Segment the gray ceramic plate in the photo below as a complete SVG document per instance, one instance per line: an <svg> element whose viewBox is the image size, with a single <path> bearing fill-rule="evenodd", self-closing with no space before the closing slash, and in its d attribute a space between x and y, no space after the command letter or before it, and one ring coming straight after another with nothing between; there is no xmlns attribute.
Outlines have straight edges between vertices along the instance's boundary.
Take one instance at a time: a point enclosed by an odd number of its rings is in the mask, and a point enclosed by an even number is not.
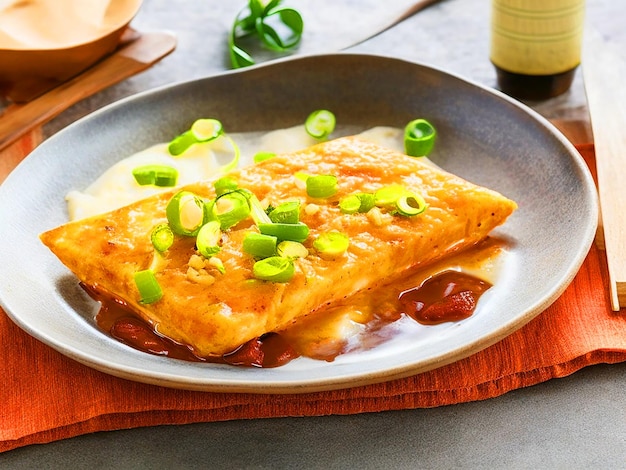
<svg viewBox="0 0 626 470"><path fill-rule="evenodd" d="M338 54L295 58L151 91L111 105L66 128L35 150L0 187L0 304L20 327L46 344L88 366L123 378L179 388L215 391L282 392L293 393L347 387L393 379L432 369L473 354L515 331L552 303L571 281L583 261L593 239L597 220L597 204L593 183L586 166L573 147L545 120L507 97L432 68L390 58L355 54ZM348 354L331 363L300 359L278 369L248 369L208 364L189 363L145 354L119 343L96 328L93 319L98 307L81 291L76 280L38 240L38 233L67 221L64 197L69 190L84 188L117 159L176 135L198 117L217 116L230 132L267 130L300 124L311 110L325 107L336 112L338 122L364 129L376 125L402 126L414 117L427 117L438 129L440 137L432 157L439 165L472 181L499 190L518 202L520 208L496 233L510 242L511 254L506 257L503 277L481 300L476 314L465 321L433 327L410 343L391 341L366 353Z"/></svg>

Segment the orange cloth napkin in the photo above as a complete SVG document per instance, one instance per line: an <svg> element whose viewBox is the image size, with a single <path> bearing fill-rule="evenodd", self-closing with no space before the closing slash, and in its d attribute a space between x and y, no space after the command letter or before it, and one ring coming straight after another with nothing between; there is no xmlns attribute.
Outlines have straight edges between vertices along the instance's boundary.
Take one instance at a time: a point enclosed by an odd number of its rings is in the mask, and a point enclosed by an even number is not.
<svg viewBox="0 0 626 470"><path fill-rule="evenodd" d="M292 395L235 394L182 391L127 381L90 369L56 352L23 332L0 309L0 343L3 349L0 369L3 385L0 389L0 452L35 443L44 443L92 432L145 426L271 417L347 414L440 406L495 397L514 389L530 386L552 378L563 377L591 364L626 361L626 314L611 312L607 286L608 279L603 252L594 245L573 282L556 302L523 328L496 344L467 358L441 368L404 379L343 390ZM593 146L581 146L579 151L587 157L593 159Z"/></svg>

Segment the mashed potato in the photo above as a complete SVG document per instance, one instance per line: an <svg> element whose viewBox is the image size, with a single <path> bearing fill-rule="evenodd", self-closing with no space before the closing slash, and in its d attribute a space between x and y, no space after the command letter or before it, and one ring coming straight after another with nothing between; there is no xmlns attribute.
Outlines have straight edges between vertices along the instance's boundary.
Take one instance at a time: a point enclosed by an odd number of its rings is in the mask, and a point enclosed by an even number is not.
<svg viewBox="0 0 626 470"><path fill-rule="evenodd" d="M192 146L182 156L173 156L169 154L166 143L161 143L130 156L113 165L88 187L82 191L76 190L69 192L66 197L70 221L109 211L168 189L149 185L141 186L135 180L131 171L138 166L150 164L162 164L176 168L179 174L177 185L184 185L212 177L220 172L221 167L227 164L233 157L233 151L228 139L221 137L213 141ZM241 149L241 166L252 163L254 154L259 151L279 153L290 152L308 147L318 142L306 133L304 126L296 126L289 128L276 130L265 133L230 134L229 136ZM390 127L375 127L359 134L363 138L389 148L403 152L404 147L402 130Z"/></svg>

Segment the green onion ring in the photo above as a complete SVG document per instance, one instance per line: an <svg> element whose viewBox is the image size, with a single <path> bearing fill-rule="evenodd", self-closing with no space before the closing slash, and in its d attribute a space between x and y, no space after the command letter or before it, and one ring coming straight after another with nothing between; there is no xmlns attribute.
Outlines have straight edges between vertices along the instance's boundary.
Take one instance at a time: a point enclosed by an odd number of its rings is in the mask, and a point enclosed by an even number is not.
<svg viewBox="0 0 626 470"><path fill-rule="evenodd" d="M377 190L374 195L375 201L375 205L381 207L390 206L394 206L397 200L404 195L407 191L404 187L398 184L390 184L392 185L385 186Z"/></svg>
<svg viewBox="0 0 626 470"><path fill-rule="evenodd" d="M213 220L215 221L210 221L203 225L198 232L196 239L196 246L198 250L205 258L209 258L219 253L221 249L219 245L221 239L222 233L220 229L220 222Z"/></svg>
<svg viewBox="0 0 626 470"><path fill-rule="evenodd" d="M313 176L309 176L306 180L306 187L307 195L313 198L327 198L332 196L337 193L337 177L333 175L315 175Z"/></svg>
<svg viewBox="0 0 626 470"><path fill-rule="evenodd" d="M190 236L195 236L208 218L207 209L203 199L191 192L183 190L174 195L170 200L166 208L166 215L169 225L173 232L179 235Z"/></svg>
<svg viewBox="0 0 626 470"><path fill-rule="evenodd" d="M359 197L355 194L346 197L340 200L339 205L340 211L345 214L353 214L359 212L361 205L361 201Z"/></svg>
<svg viewBox="0 0 626 470"><path fill-rule="evenodd" d="M417 157L425 156L429 155L433 148L435 143L437 133L436 130L431 123L424 119L416 119L407 124L404 131L404 137L405 153L410 156Z"/></svg>
<svg viewBox="0 0 626 470"><path fill-rule="evenodd" d="M341 232L327 232L322 234L313 242L313 246L321 257L333 259L342 255L346 252L349 246L349 237L345 234Z"/></svg>
<svg viewBox="0 0 626 470"><path fill-rule="evenodd" d="M161 253L166 251L173 245L174 239L174 234L172 230L168 224L159 224L152 229L151 236L151 241L154 247L157 251Z"/></svg>
<svg viewBox="0 0 626 470"><path fill-rule="evenodd" d="M253 266L253 274L256 279L280 283L285 283L290 281L295 273L295 266L292 259L276 256L272 256L256 262Z"/></svg>
<svg viewBox="0 0 626 470"><path fill-rule="evenodd" d="M268 214L270 219L274 223L281 223L294 224L299 222L300 212L300 201L290 201L288 202L282 203L275 208Z"/></svg>
<svg viewBox="0 0 626 470"><path fill-rule="evenodd" d="M305 131L312 137L318 139L325 139L334 131L336 123L335 115L329 110L322 109L311 112L305 121Z"/></svg>
<svg viewBox="0 0 626 470"><path fill-rule="evenodd" d="M214 188L217 196L236 190L238 187L238 183L233 179L227 176L223 176L225 177L220 178L214 182Z"/></svg>
<svg viewBox="0 0 626 470"><path fill-rule="evenodd" d="M276 250L278 255L282 257L294 259L299 258L306 258L309 253L307 248L301 243L288 240L286 240L279 243Z"/></svg>
<svg viewBox="0 0 626 470"><path fill-rule="evenodd" d="M190 131L197 141L198 142L206 142L211 141L223 134L223 125L219 120L211 118L202 118L195 120L191 127Z"/></svg>
<svg viewBox="0 0 626 470"><path fill-rule="evenodd" d="M428 205L422 196L414 193L409 193L407 192L396 201L396 207L398 213L404 216L414 216L420 214L425 211Z"/></svg>
<svg viewBox="0 0 626 470"><path fill-rule="evenodd" d="M211 212L216 215L221 225L221 230L226 230L240 222L249 216L251 212L251 208L247 197L239 191L232 191L219 195L212 203Z"/></svg>

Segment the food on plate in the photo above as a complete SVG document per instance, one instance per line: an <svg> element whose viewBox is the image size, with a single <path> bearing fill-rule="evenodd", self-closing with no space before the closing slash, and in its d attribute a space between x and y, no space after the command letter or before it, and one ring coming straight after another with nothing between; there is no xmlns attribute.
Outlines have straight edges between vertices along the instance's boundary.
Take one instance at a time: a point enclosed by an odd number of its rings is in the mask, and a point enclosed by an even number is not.
<svg viewBox="0 0 626 470"><path fill-rule="evenodd" d="M392 280L481 242L516 209L516 203L498 193L471 183L416 159L355 137L343 137L269 159L229 172L227 176L162 192L113 211L68 223L40 235L43 242L86 286L124 302L160 334L188 346L200 357L218 356L228 353L250 340L285 328L301 317L312 316L329 305ZM153 232L166 224L173 231L162 239L153 244Z"/></svg>

